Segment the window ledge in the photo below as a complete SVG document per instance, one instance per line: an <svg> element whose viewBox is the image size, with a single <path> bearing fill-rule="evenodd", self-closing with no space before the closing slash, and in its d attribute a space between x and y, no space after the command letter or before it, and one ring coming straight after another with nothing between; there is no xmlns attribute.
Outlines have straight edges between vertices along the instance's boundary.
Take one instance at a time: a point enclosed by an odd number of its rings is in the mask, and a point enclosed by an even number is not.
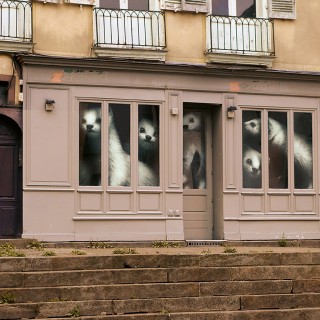
<svg viewBox="0 0 320 320"><path fill-rule="evenodd" d="M251 65L262 66L270 68L276 56L257 54L255 55L251 54L240 54L216 53L206 52L205 54L207 63L219 63L232 64Z"/></svg>
<svg viewBox="0 0 320 320"><path fill-rule="evenodd" d="M2 40L0 39L0 52L28 52L33 48L34 44L31 42L10 41Z"/></svg>
<svg viewBox="0 0 320 320"><path fill-rule="evenodd" d="M161 61L165 61L165 58L167 51L162 50L150 49L116 49L112 48L94 47L93 52L99 57L121 58L126 59L140 60Z"/></svg>

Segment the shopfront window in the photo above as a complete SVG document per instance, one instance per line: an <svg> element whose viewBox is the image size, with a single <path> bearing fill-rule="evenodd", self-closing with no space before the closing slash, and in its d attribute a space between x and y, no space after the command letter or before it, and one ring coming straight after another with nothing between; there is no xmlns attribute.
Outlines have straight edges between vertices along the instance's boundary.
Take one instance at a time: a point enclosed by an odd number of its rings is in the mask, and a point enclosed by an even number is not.
<svg viewBox="0 0 320 320"><path fill-rule="evenodd" d="M287 112L268 112L268 146L269 168L269 188L280 189L288 189L288 127Z"/></svg>
<svg viewBox="0 0 320 320"><path fill-rule="evenodd" d="M79 182L80 186L101 186L101 103L81 102L80 105L80 112L79 117L80 121L79 126Z"/></svg>
<svg viewBox="0 0 320 320"><path fill-rule="evenodd" d="M159 186L159 107L152 105L139 105L138 114L138 166L139 186Z"/></svg>
<svg viewBox="0 0 320 320"><path fill-rule="evenodd" d="M294 115L294 185L296 189L308 189L313 188L313 168L312 145L312 113L295 112Z"/></svg>
<svg viewBox="0 0 320 320"><path fill-rule="evenodd" d="M262 182L266 179L266 185L270 189L284 190L301 189L309 189L313 188L313 167L312 144L312 113L280 111L260 111L244 110L242 114L243 121L242 154L242 164L243 188L262 188Z"/></svg>
<svg viewBox="0 0 320 320"><path fill-rule="evenodd" d="M243 151L242 165L243 181L243 188L262 188L262 169L261 146L261 130L262 126L261 117L261 111L243 111L243 137L242 141Z"/></svg>
<svg viewBox="0 0 320 320"><path fill-rule="evenodd" d="M152 105L132 103L104 103L102 108L102 103L86 102L80 102L79 109L79 186L100 186L106 184L111 187L159 186L159 164L160 160L159 153L159 105Z"/></svg>
<svg viewBox="0 0 320 320"><path fill-rule="evenodd" d="M108 184L111 186L131 186L131 149L130 142L131 144L130 135L131 128L130 113L130 104L119 104L113 103L109 104L108 125Z"/></svg>

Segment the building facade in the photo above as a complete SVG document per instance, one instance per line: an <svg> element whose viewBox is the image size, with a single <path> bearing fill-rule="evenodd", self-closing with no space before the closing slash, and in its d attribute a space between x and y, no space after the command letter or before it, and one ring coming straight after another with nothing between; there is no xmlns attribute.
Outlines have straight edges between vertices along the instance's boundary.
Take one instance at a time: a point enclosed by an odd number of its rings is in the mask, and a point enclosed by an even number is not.
<svg viewBox="0 0 320 320"><path fill-rule="evenodd" d="M0 64L1 103L0 112L0 218L1 224L0 237L21 237L55 241L83 241L200 240L258 240L277 239L283 236L294 239L320 239L319 158L318 141L319 137L320 59L318 54L320 47L314 36L320 25L316 18L320 8L317 0L309 0L307 8L302 0L188 0L101 0L97 3L87 0L49 1L1 1Z"/></svg>

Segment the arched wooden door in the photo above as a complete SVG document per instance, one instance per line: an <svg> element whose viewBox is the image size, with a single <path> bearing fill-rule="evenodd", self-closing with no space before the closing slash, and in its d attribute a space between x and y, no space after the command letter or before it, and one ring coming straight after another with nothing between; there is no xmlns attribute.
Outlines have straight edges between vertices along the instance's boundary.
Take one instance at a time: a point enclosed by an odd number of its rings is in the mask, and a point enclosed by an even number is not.
<svg viewBox="0 0 320 320"><path fill-rule="evenodd" d="M19 160L19 156L21 145L21 136L19 127L15 125L13 121L10 118L0 115L0 238L9 238L21 236L22 226L22 183L21 164Z"/></svg>

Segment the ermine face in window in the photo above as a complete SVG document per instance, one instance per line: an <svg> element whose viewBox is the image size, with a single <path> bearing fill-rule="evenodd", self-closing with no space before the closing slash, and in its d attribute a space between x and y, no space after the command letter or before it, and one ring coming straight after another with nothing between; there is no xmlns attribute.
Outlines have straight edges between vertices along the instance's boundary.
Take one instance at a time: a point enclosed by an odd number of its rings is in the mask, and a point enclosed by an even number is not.
<svg viewBox="0 0 320 320"><path fill-rule="evenodd" d="M82 130L86 131L87 134L100 134L101 128L101 117L100 112L99 112L96 110L87 110L84 114L82 119L81 122Z"/></svg>
<svg viewBox="0 0 320 320"><path fill-rule="evenodd" d="M200 114L198 115L195 113L191 113L193 112L186 114L183 117L183 129L189 131L200 131L201 127L201 121Z"/></svg>
<svg viewBox="0 0 320 320"><path fill-rule="evenodd" d="M138 128L139 132L139 148L141 148L145 150L149 150L153 149L158 142L158 129L155 123L147 119L141 119L139 122Z"/></svg>

